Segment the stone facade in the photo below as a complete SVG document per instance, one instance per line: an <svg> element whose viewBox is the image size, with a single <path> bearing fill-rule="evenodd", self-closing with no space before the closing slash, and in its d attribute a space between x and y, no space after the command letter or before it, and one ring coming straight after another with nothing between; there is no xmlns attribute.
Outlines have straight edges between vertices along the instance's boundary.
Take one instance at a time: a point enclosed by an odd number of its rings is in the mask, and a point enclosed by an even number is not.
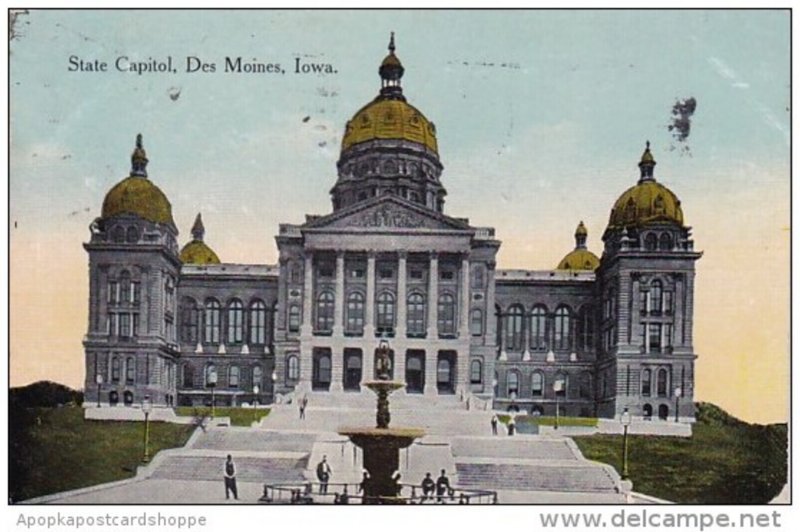
<svg viewBox="0 0 800 532"><path fill-rule="evenodd" d="M405 101L400 84L403 70L392 49L381 68L382 92L348 122L329 215L308 215L304 224L281 224L275 238L280 258L277 266L223 263L203 241L204 229L199 215L192 230L193 239L180 254L169 201L147 178L145 152L139 137L132 161L132 175L109 192L88 244L90 284L88 333L85 338L87 403L138 404L146 395L157 404L174 405L266 403L281 395L297 393L358 393L374 377L375 351L380 341L390 342L393 378L404 382L406 394L476 396L492 401L495 408L536 414L615 417L627 408L635 417L673 419L692 420L694 391L693 304L696 253L676 195L655 181L649 145L640 163L641 180L618 199L603 237L605 248L600 259L586 249L586 229L581 222L576 233L576 247L554 271L504 270L495 267L500 243L493 228L473 227L467 219L446 215L435 126Z"/></svg>

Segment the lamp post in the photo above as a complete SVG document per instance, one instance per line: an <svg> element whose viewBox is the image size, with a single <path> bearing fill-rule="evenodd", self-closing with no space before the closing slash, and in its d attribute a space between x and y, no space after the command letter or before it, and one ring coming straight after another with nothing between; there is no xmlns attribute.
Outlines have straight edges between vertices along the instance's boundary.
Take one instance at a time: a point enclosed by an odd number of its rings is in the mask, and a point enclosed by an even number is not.
<svg viewBox="0 0 800 532"><path fill-rule="evenodd" d="M628 428L631 423L631 416L627 407L623 411L620 417L620 422L623 427L623 440L622 471L621 476L622 480L628 480Z"/></svg>
<svg viewBox="0 0 800 532"><path fill-rule="evenodd" d="M675 406L675 422L678 423L679 421L679 398L680 398L682 394L682 390L680 387L676 387L674 391L676 405Z"/></svg>
<svg viewBox="0 0 800 532"><path fill-rule="evenodd" d="M553 384L553 389L555 394L556 402L556 413L554 426L554 430L557 430L559 427L559 419L560 415L559 408L559 396L562 391L564 387L564 379L556 379Z"/></svg>
<svg viewBox="0 0 800 532"><path fill-rule="evenodd" d="M144 414L145 419L144 438L144 452L142 460L143 463L147 463L150 461L149 452L149 416L152 410L152 406L149 395L145 397L142 403L142 410Z"/></svg>
<svg viewBox="0 0 800 532"><path fill-rule="evenodd" d="M215 389L217 382L217 375L216 370L211 370L213 371L209 372L207 384L211 389L212 394L211 397L211 415L212 419L215 418Z"/></svg>
<svg viewBox="0 0 800 532"><path fill-rule="evenodd" d="M253 392L254 396L253 401L254 408L257 408L258 406L259 395L260 389L257 383L253 387Z"/></svg>
<svg viewBox="0 0 800 532"><path fill-rule="evenodd" d="M103 378L102 374L98 373L96 376L97 392L97 405L98 409L101 406L100 401L101 388L103 383Z"/></svg>

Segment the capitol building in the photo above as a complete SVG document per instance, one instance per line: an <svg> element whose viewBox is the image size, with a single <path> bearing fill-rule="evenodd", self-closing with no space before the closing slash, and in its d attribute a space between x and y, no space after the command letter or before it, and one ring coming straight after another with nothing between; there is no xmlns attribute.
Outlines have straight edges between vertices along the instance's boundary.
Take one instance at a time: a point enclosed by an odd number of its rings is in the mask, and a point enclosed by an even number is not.
<svg viewBox="0 0 800 532"><path fill-rule="evenodd" d="M89 257L89 323L84 341L86 402L123 407L139 405L146 396L159 406L218 405L264 404L305 394L329 397L333 405L337 395L363 393L363 383L375 378L375 350L381 341L389 342L392 378L405 383L405 393L431 397L447 394L490 401L495 409L554 415L616 417L626 408L637 418L694 420L695 354L693 344L695 261L699 260L677 196L657 180L649 142L638 163L639 175L611 206L600 256L587 249L587 228L577 219L573 244L565 234L565 257L554 257L552 270L507 270L495 262L502 238L492 227L477 227L447 211L444 166L438 153L436 125L406 99L401 82L405 70L392 43L379 69L381 86L377 96L358 110L345 125L329 213L307 215L303 224L280 224L275 239L280 257L277 264L226 263L204 241L206 229L199 213L187 239L180 238L169 201L147 169L148 161L141 135L137 139L130 174L107 192L85 248Z"/></svg>

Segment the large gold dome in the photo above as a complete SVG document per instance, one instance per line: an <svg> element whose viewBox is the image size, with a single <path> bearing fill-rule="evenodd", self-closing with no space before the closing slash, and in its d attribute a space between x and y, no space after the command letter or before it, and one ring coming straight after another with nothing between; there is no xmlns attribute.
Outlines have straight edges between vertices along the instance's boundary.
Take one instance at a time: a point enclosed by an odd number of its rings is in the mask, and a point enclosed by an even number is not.
<svg viewBox="0 0 800 532"><path fill-rule="evenodd" d="M146 177L132 175L124 179L113 187L105 196L102 209L102 217L107 218L122 214L134 214L154 223L175 225L172 216L171 205L164 193Z"/></svg>
<svg viewBox="0 0 800 532"><path fill-rule="evenodd" d="M394 139L410 141L422 144L438 155L438 150L435 127L420 111L405 101L397 99L387 99L378 97L358 111L347 124L341 147L343 151L356 144L375 139Z"/></svg>

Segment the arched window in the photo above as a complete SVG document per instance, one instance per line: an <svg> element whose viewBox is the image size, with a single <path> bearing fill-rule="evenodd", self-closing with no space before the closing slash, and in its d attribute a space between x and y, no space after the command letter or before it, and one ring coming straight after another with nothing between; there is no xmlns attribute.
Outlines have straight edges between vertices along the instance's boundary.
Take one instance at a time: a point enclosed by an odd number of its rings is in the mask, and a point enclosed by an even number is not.
<svg viewBox="0 0 800 532"><path fill-rule="evenodd" d="M658 415L660 420L667 420L669 416L669 407L665 404L660 404L658 410Z"/></svg>
<svg viewBox="0 0 800 532"><path fill-rule="evenodd" d="M204 343L209 344L218 344L220 341L220 319L221 307L218 301L214 299L209 299L205 301L204 320Z"/></svg>
<svg viewBox="0 0 800 532"><path fill-rule="evenodd" d="M478 359L472 359L470 367L470 380L471 384L480 384L482 381L482 362Z"/></svg>
<svg viewBox="0 0 800 532"><path fill-rule="evenodd" d="M422 336L425 332L425 297L420 293L416 292L409 295L407 301L407 331L409 335L416 336Z"/></svg>
<svg viewBox="0 0 800 532"><path fill-rule="evenodd" d="M643 416L645 420L649 420L652 418L653 410L652 405L648 404L644 404L643 407Z"/></svg>
<svg viewBox="0 0 800 532"><path fill-rule="evenodd" d="M519 305L514 304L510 307L505 319L505 349L512 351L521 351L523 342L523 329L524 309Z"/></svg>
<svg viewBox="0 0 800 532"><path fill-rule="evenodd" d="M237 299L233 299L228 305L227 314L227 343L232 344L240 344L243 340L243 305L241 301Z"/></svg>
<svg viewBox="0 0 800 532"><path fill-rule="evenodd" d="M554 327L554 339L555 349L565 350L570 348L570 311L568 307L564 306L561 306L556 309Z"/></svg>
<svg viewBox="0 0 800 532"><path fill-rule="evenodd" d="M126 383L131 384L135 382L135 361L133 357L128 357L126 360Z"/></svg>
<svg viewBox="0 0 800 532"><path fill-rule="evenodd" d="M519 373L515 370L510 370L507 375L507 396L511 398L516 398L519 393Z"/></svg>
<svg viewBox="0 0 800 532"><path fill-rule="evenodd" d="M642 373L641 394L646 397L650 396L651 394L652 373L650 369L644 369Z"/></svg>
<svg viewBox="0 0 800 532"><path fill-rule="evenodd" d="M300 325L300 321L301 313L299 305L290 305L288 312L288 327L290 332L295 332L299 331Z"/></svg>
<svg viewBox="0 0 800 532"><path fill-rule="evenodd" d="M652 233L648 233L645 238L645 250L650 251L654 251L657 249L658 241L656 234Z"/></svg>
<svg viewBox="0 0 800 532"><path fill-rule="evenodd" d="M591 373L587 372L583 372L580 377L579 388L579 395L581 399L592 399L592 377Z"/></svg>
<svg viewBox="0 0 800 532"><path fill-rule="evenodd" d="M659 240L659 250L669 251L673 249L673 240L670 234L665 232L660 235Z"/></svg>
<svg viewBox="0 0 800 532"><path fill-rule="evenodd" d="M383 291L377 298L377 328L378 332L393 332L395 323L395 298L393 294L387 291Z"/></svg>
<svg viewBox="0 0 800 532"><path fill-rule="evenodd" d="M352 293L348 296L347 303L347 315L346 320L348 332L360 334L363 330L364 324L364 297L362 293L357 291Z"/></svg>
<svg viewBox="0 0 800 532"><path fill-rule="evenodd" d="M662 368L657 371L657 395L660 397L666 397L668 389L668 374L666 369Z"/></svg>
<svg viewBox="0 0 800 532"><path fill-rule="evenodd" d="M455 299L450 293L444 293L439 296L438 303L438 329L440 335L451 335L455 334L455 315L456 311L455 306Z"/></svg>
<svg viewBox="0 0 800 532"><path fill-rule="evenodd" d="M265 302L259 300L255 300L250 303L249 310L249 343L253 345L264 345L266 342L266 315L267 315Z"/></svg>
<svg viewBox="0 0 800 532"><path fill-rule="evenodd" d="M554 384L554 391L556 396L561 397L566 397L569 384L569 379L567 374L563 372L560 372L555 375Z"/></svg>
<svg viewBox="0 0 800 532"><path fill-rule="evenodd" d="M538 371L533 372L531 377L532 381L532 397L542 397L544 392L544 374Z"/></svg>
<svg viewBox="0 0 800 532"><path fill-rule="evenodd" d="M594 319L594 308L590 305L584 305L581 309L578 322L578 334L579 348L581 349L590 350L594 348L594 330L595 326Z"/></svg>
<svg viewBox="0 0 800 532"><path fill-rule="evenodd" d="M657 279L651 282L649 294L649 305L648 310L649 312L658 313L662 311L663 283Z"/></svg>
<svg viewBox="0 0 800 532"><path fill-rule="evenodd" d="M128 303L130 300L130 287L131 277L129 271L122 271L119 276L120 295L119 302L122 303Z"/></svg>
<svg viewBox="0 0 800 532"><path fill-rule="evenodd" d="M206 387L216 386L217 382L217 377L216 366L212 363L208 363L205 367L204 382Z"/></svg>
<svg viewBox="0 0 800 532"><path fill-rule="evenodd" d="M120 362L119 358L115 357L112 360L112 365L111 378L112 382L119 382L120 378Z"/></svg>
<svg viewBox="0 0 800 532"><path fill-rule="evenodd" d="M229 369L229 387L234 388L238 388L240 380L240 370L239 366L233 365Z"/></svg>
<svg viewBox="0 0 800 532"><path fill-rule="evenodd" d="M298 380L300 375L299 360L297 355L291 355L287 357L286 371L287 371L286 377L288 381L293 381Z"/></svg>
<svg viewBox="0 0 800 532"><path fill-rule="evenodd" d="M200 314L199 309L195 300L187 297L182 299L180 310L180 338L182 343L194 345L199 342L199 318Z"/></svg>
<svg viewBox="0 0 800 532"><path fill-rule="evenodd" d="M321 292L317 299L317 312L316 327L317 331L328 332L332 330L334 323L334 306L335 298L333 292L328 290Z"/></svg>
<svg viewBox="0 0 800 532"><path fill-rule="evenodd" d="M136 243L139 239L139 233L138 229L134 226L128 226L126 233L126 241L129 243Z"/></svg>
<svg viewBox="0 0 800 532"><path fill-rule="evenodd" d="M530 339L532 348L538 350L543 350L547 348L546 335L546 328L547 312L545 306L538 305L533 308L531 318L531 335Z"/></svg>
<svg viewBox="0 0 800 532"><path fill-rule="evenodd" d="M482 310L477 308L471 310L470 317L470 331L473 336L481 336L483 333L483 315Z"/></svg>
<svg viewBox="0 0 800 532"><path fill-rule="evenodd" d="M117 225L111 231L111 237L114 242L124 242L125 238L125 231L124 227Z"/></svg>

